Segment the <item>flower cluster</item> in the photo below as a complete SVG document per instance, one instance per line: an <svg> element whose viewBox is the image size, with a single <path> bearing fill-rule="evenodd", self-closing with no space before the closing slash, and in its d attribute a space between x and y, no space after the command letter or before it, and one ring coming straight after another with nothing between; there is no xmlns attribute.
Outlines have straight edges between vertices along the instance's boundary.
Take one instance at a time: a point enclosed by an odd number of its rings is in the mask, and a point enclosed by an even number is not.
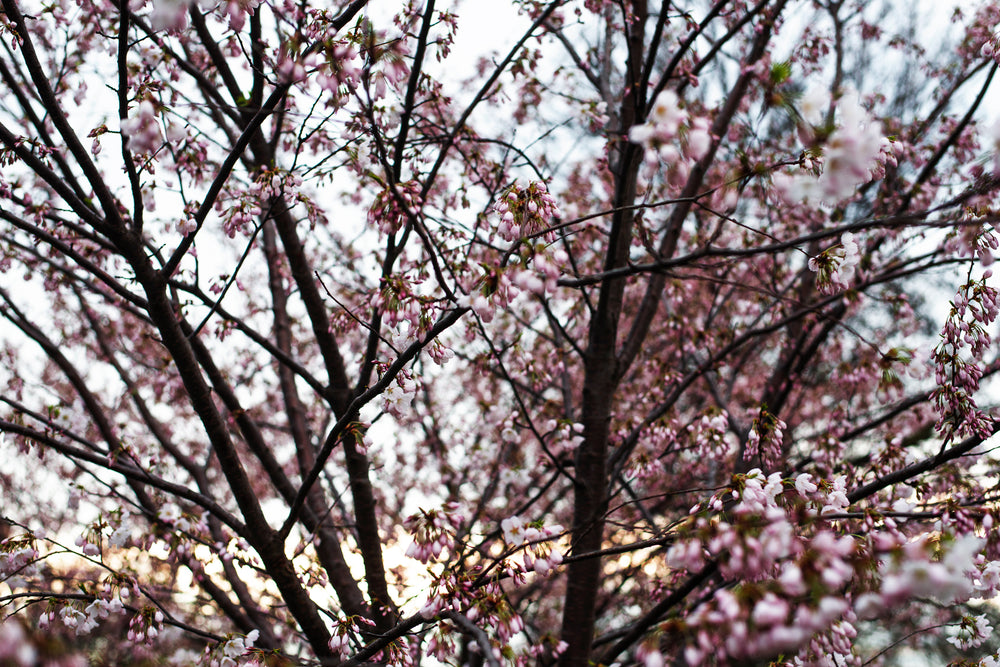
<svg viewBox="0 0 1000 667"><path fill-rule="evenodd" d="M137 643L144 643L148 644L153 642L159 634L164 618L163 614L159 609L149 606L145 606L138 613L134 615L130 621L127 636L129 641Z"/></svg>
<svg viewBox="0 0 1000 667"><path fill-rule="evenodd" d="M164 143L155 108L152 102L148 100L142 100L131 116L121 121L120 127L122 134L127 140L127 144L130 149L142 153L153 153Z"/></svg>
<svg viewBox="0 0 1000 667"><path fill-rule="evenodd" d="M376 195L375 201L369 209L367 218L369 224L378 228L380 232L387 235L396 233L403 228L408 220L420 206L420 184L416 181L407 181L384 189Z"/></svg>
<svg viewBox="0 0 1000 667"><path fill-rule="evenodd" d="M524 571L534 571L543 575L547 574L561 563L563 558L560 552L552 548L548 542L563 532L562 526L556 525L545 527L526 524L522 518L515 515L501 520L501 526L505 542L512 547L525 546L522 557Z"/></svg>
<svg viewBox="0 0 1000 667"><path fill-rule="evenodd" d="M413 396L416 392L418 388L417 382L408 371L404 369L398 373L394 380L386 388L381 395L385 411L395 414L411 402Z"/></svg>
<svg viewBox="0 0 1000 667"><path fill-rule="evenodd" d="M352 640L356 639L360 633L362 624L369 627L374 627L374 623L368 619L358 616L352 616L344 618L338 619L332 630L331 637L328 643L328 647L333 651L335 655L343 657L347 654L351 647Z"/></svg>
<svg viewBox="0 0 1000 667"><path fill-rule="evenodd" d="M225 641L218 644L210 650L209 655L210 660L208 664L212 667L234 667L238 664L238 660L252 648L259 635L259 630L253 630L245 636L231 636Z"/></svg>
<svg viewBox="0 0 1000 667"><path fill-rule="evenodd" d="M283 50L279 54L278 62L275 69L281 82L288 83L297 83L305 80L308 72L312 71L323 64L323 60L319 53L312 53L303 58L296 57L296 55Z"/></svg>
<svg viewBox="0 0 1000 667"><path fill-rule="evenodd" d="M993 629L985 615L974 616L968 615L962 618L957 626L950 626L947 641L963 651L978 647L990 637Z"/></svg>
<svg viewBox="0 0 1000 667"><path fill-rule="evenodd" d="M881 124L864 110L856 94L843 95L836 103L838 124L834 128L827 127L821 110L829 104L820 102L817 92L805 95L801 117L800 135L813 146L803 153L802 168L812 172L820 171L818 179L809 173L795 175L777 174L774 180L778 191L789 201L817 202L822 201L833 203L841 201L853 195L857 186L883 175L886 165L896 163L894 143L882 135Z"/></svg>
<svg viewBox="0 0 1000 667"><path fill-rule="evenodd" d="M907 541L887 549L878 572L880 583L876 590L859 595L854 602L855 611L860 618L874 618L904 601L914 598L926 598L949 604L967 601L977 593L976 578L982 576L977 566L978 555L986 542L972 535L966 535L953 540L947 545L936 545L927 538ZM882 542L904 539L884 534Z"/></svg>
<svg viewBox="0 0 1000 667"><path fill-rule="evenodd" d="M689 427L688 435L692 442L691 455L700 458L726 456L733 445L727 438L729 431L728 415L720 411L714 411L704 414Z"/></svg>
<svg viewBox="0 0 1000 667"><path fill-rule="evenodd" d="M28 533L8 538L0 542L0 580L6 583L12 589L27 577L32 575L36 570L36 564L39 554L36 548L34 537Z"/></svg>
<svg viewBox="0 0 1000 667"><path fill-rule="evenodd" d="M939 344L934 352L937 387L933 395L940 417L936 426L945 438L975 434L985 437L990 433L989 419L977 406L973 396L978 388L984 370L977 360L982 359L992 343L987 327L995 321L1000 310L997 289L986 283L993 274L988 269L981 279L972 279L961 287L955 298ZM970 354L968 359L962 354L966 348Z"/></svg>
<svg viewBox="0 0 1000 667"><path fill-rule="evenodd" d="M344 42L335 42L326 47L326 67L321 68L316 77L317 81L322 88L331 94L333 105L338 106L347 99L347 92L355 87L360 80L362 75L361 63L357 53L353 46Z"/></svg>
<svg viewBox="0 0 1000 667"><path fill-rule="evenodd" d="M549 192L544 182L534 181L525 186L517 182L505 191L494 206L494 211L501 217L496 232L504 240L514 242L526 236L542 233L545 240L554 240L552 232L547 232L555 219L561 215L555 200Z"/></svg>
<svg viewBox="0 0 1000 667"><path fill-rule="evenodd" d="M688 160L698 161L706 155L711 145L711 137L708 119L701 117L690 119L687 111L681 108L678 96L671 90L665 90L657 96L650 110L645 123L634 126L629 130L629 141L643 146L648 157L655 156L668 166L680 165ZM683 139L680 151L675 145L678 139Z"/></svg>
<svg viewBox="0 0 1000 667"><path fill-rule="evenodd" d="M508 602L507 594L495 580L479 587L470 586L471 581L446 572L436 580L431 596L420 613L425 618L433 618L447 611L447 620L443 619L432 631L427 646L427 652L444 663L455 655L455 636L467 630L455 626L451 621L460 618L463 625L474 625L483 630L483 635L489 642L488 647L476 643L469 649L478 652L485 649L492 652L497 661L502 661L504 656L516 658L514 664L527 664L514 656L515 650L510 644L511 639L525 629L523 619Z"/></svg>
<svg viewBox="0 0 1000 667"><path fill-rule="evenodd" d="M991 59L1000 64L1000 32L994 32L982 45L980 53L983 57Z"/></svg>
<svg viewBox="0 0 1000 667"><path fill-rule="evenodd" d="M507 309L512 301L520 294L520 290L511 279L509 272L498 268L487 269L487 272L469 292L459 297L458 305L471 309L485 323L491 322L497 312Z"/></svg>
<svg viewBox="0 0 1000 667"><path fill-rule="evenodd" d="M745 460L751 460L755 457L760 457L761 462L768 467L773 467L781 460L782 454L783 431L787 426L784 421L767 411L766 407L761 407L751 426L744 455Z"/></svg>
<svg viewBox="0 0 1000 667"><path fill-rule="evenodd" d="M816 604L802 603L797 604L769 592L758 597L751 589L719 589L711 599L692 613L687 620L688 625L698 629L695 633L695 642L685 648L684 654L688 665L716 664L721 653L737 660L749 660L785 653L794 653L806 646L821 633L839 634L849 642L856 634L851 618L844 618L849 612L848 603L842 598L824 595ZM725 638L721 646L717 645L720 638L709 629L726 627Z"/></svg>
<svg viewBox="0 0 1000 667"><path fill-rule="evenodd" d="M520 291L536 294L543 295L554 291L561 272L560 267L569 261L564 249L558 248L551 252L545 252L544 248L531 248L530 256L522 256L524 264L519 266L515 265L511 269L522 268L519 271L515 270L512 282Z"/></svg>
<svg viewBox="0 0 1000 667"><path fill-rule="evenodd" d="M690 665L705 664L724 655L741 661L828 645L849 647L854 631L849 602L838 592L858 574L859 551L855 538L823 528L805 532L793 520L803 506L817 508L805 513L820 522L818 508L846 508L846 479L816 483L809 474L802 473L793 479L784 479L779 472L766 476L757 468L744 475L737 475L730 491L691 511L696 515L668 551L666 561L671 568L697 572L711 557L725 577L744 582L735 588L720 590L684 622L684 631L694 641L684 651ZM735 503L727 521L717 514L724 508L726 495ZM721 648L717 645L721 626L727 639ZM796 494L786 493L793 487Z"/></svg>
<svg viewBox="0 0 1000 667"><path fill-rule="evenodd" d="M425 563L440 556L443 550L448 549L454 553L460 545L457 540L457 533L465 518L457 512L458 506L454 503L448 503L439 510L422 510L404 519L404 528L413 536L413 541L406 551L408 557L415 558Z"/></svg>
<svg viewBox="0 0 1000 667"><path fill-rule="evenodd" d="M809 259L808 266L810 270L816 273L816 284L819 291L824 294L833 294L839 291L847 289L860 259L859 248L852 233L847 232L842 235L840 244L828 249Z"/></svg>

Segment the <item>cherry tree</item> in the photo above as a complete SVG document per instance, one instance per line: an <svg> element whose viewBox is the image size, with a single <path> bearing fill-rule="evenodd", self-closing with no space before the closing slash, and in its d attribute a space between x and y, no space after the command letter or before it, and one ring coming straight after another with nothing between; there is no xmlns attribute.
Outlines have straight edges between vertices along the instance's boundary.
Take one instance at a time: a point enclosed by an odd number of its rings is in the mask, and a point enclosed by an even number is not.
<svg viewBox="0 0 1000 667"><path fill-rule="evenodd" d="M996 113L1000 2L957 3L953 11L894 2L565 0L492 3L236 0L2 2L0 70L0 354L3 523L0 527L0 663L20 665L158 661L179 665L878 665L931 636L944 640L957 664L998 665L986 605L1000 590L994 411L987 384L1000 367L991 339L999 301L991 270L1000 183L1000 125Z"/></svg>

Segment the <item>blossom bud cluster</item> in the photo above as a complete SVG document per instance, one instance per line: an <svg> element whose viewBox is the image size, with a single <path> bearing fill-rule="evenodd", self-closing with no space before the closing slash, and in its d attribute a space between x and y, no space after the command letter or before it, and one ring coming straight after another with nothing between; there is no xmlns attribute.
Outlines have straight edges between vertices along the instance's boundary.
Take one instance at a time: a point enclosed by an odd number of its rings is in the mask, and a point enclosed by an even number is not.
<svg viewBox="0 0 1000 667"><path fill-rule="evenodd" d="M986 328L996 320L1000 307L997 289L986 283L993 273L987 270L981 279L971 281L961 287L953 302L949 317L941 334L941 340L934 353L937 386L933 395L940 416L937 427L946 438L976 434L986 437L990 432L988 418L977 406L973 396L978 389L984 368L975 360L982 359L991 344L991 338ZM968 360L962 353L966 347L969 352Z"/></svg>
<svg viewBox="0 0 1000 667"><path fill-rule="evenodd" d="M524 621L509 603L505 592L497 582L492 581L481 587L471 587L470 581L446 572L435 583L434 590L420 613L425 618L432 618L446 611L461 614L469 622L478 626L489 640L491 650L497 661L503 661L505 655L514 658L514 664L528 664L517 657L514 648L510 646L510 640L524 630ZM466 632L445 621L436 626L428 643L428 652L443 662L449 661L455 654L452 648L454 643L453 638L457 633Z"/></svg>
<svg viewBox="0 0 1000 667"><path fill-rule="evenodd" d="M367 218L369 224L378 228L381 233L387 235L394 234L400 230L421 205L420 184L416 181L408 181L384 189L376 195L375 201L369 209Z"/></svg>
<svg viewBox="0 0 1000 667"><path fill-rule="evenodd" d="M268 169L262 171L255 179L251 187L238 193L235 201L224 202L221 198L216 204L216 211L222 215L223 229L229 238L234 238L237 233L254 228L264 209L272 198L277 197L293 198L302 184L302 180L297 174L279 169ZM193 219L189 218L178 225L178 231L188 233L196 228Z"/></svg>
<svg viewBox="0 0 1000 667"><path fill-rule="evenodd" d="M521 291L539 295L553 292L556 288L558 279L561 274L560 266L565 265L568 261L568 257L563 249L558 248L550 252L544 252L544 248L534 249L530 257L523 257L525 264L510 266L514 274L512 280L513 284ZM530 261L530 269L526 266Z"/></svg>
<svg viewBox="0 0 1000 667"><path fill-rule="evenodd" d="M707 154L711 144L710 124L707 118L701 117L691 119L686 110L681 108L678 96L671 90L665 90L657 96L650 110L645 123L634 126L629 130L629 141L642 145L646 151L647 159L654 156L669 167L682 167L689 169L688 162L698 161ZM677 141L681 140L681 149L676 148Z"/></svg>
<svg viewBox="0 0 1000 667"><path fill-rule="evenodd" d="M842 234L840 244L824 251L809 260L808 265L809 269L816 273L816 284L819 291L824 294L834 294L839 291L848 289L850 281L854 278L855 270L860 260L859 248L852 232Z"/></svg>
<svg viewBox="0 0 1000 667"><path fill-rule="evenodd" d="M494 206L494 211L501 217L496 232L503 239L510 242L518 241L524 237L544 232L543 238L549 241L554 240L554 232L546 232L561 214L555 200L548 191L545 182L535 181L524 186L518 181L505 191Z"/></svg>
<svg viewBox="0 0 1000 667"><path fill-rule="evenodd" d="M6 583L9 587L13 588L26 578L31 576L37 572L36 562L39 556L33 535L24 534L7 538L0 543L0 580Z"/></svg>
<svg viewBox="0 0 1000 667"><path fill-rule="evenodd" d="M524 571L534 571L542 575L547 574L562 563L563 558L560 552L552 548L548 542L563 532L562 526L556 525L545 527L538 527L525 523L523 519L515 515L501 520L501 526L505 542L510 546L514 547L525 546L522 556Z"/></svg>
<svg viewBox="0 0 1000 667"><path fill-rule="evenodd" d="M379 61L382 67L372 73L370 91L372 98L376 100L385 97L390 87L396 87L407 79L409 71L405 58L400 53L383 53Z"/></svg>
<svg viewBox="0 0 1000 667"><path fill-rule="evenodd" d="M359 616L352 616L344 618L340 618L332 628L331 637L328 643L328 647L337 656L342 657L346 656L350 649L352 640L358 637L361 631L360 624L364 624L370 628L374 627L374 623L369 619Z"/></svg>
<svg viewBox="0 0 1000 667"><path fill-rule="evenodd" d="M491 322L498 311L506 310L510 304L520 293L519 289L513 282L507 272L499 269L490 269L478 286L458 298L458 305L471 309L485 323Z"/></svg>
<svg viewBox="0 0 1000 667"><path fill-rule="evenodd" d="M696 421L690 430L690 436L693 441L692 455L702 458L726 456L732 445L727 439L729 427L727 415L722 412L713 414L706 414Z"/></svg>
<svg viewBox="0 0 1000 667"><path fill-rule="evenodd" d="M783 430L788 427L785 422L762 407L753 421L747 440L747 445L744 456L745 460L751 460L758 455L766 467L773 467L782 459L782 452Z"/></svg>
<svg viewBox="0 0 1000 667"><path fill-rule="evenodd" d="M646 430L646 434L638 444L632 456L630 456L626 468L630 479L641 480L649 479L654 480L659 479L664 473L665 467L661 452L670 448L676 443L677 435L675 428L666 424L658 423L652 425Z"/></svg>
<svg viewBox="0 0 1000 667"><path fill-rule="evenodd" d="M497 313L508 309L513 301L523 294L534 294L540 296L553 292L556 288L558 279L562 272L561 267L568 261L566 253L561 249L549 250L543 247L526 247L521 254L521 262L514 262L503 267L483 267L487 271L474 286L470 288L468 293L459 297L458 305L473 310L484 323L490 323Z"/></svg>
<svg viewBox="0 0 1000 667"><path fill-rule="evenodd" d="M427 600L419 613L426 619L434 618L444 611L460 611L471 607L477 596L483 594L474 590L467 579L458 573L446 569L440 576L436 577L431 587Z"/></svg>
<svg viewBox="0 0 1000 667"><path fill-rule="evenodd" d="M162 612L154 607L146 606L130 620L127 636L128 640L135 643L151 644L156 638L161 630L164 617Z"/></svg>
<svg viewBox="0 0 1000 667"><path fill-rule="evenodd" d="M370 305L382 312L388 327L396 327L402 323L406 323L408 330L412 332L417 332L421 330L421 325L432 312L432 306L418 294L420 278L397 274L380 280L380 289L372 295Z"/></svg>
<svg viewBox="0 0 1000 667"><path fill-rule="evenodd" d="M404 519L404 527L414 540L406 550L406 556L417 559L425 563L432 559L437 559L445 549L455 553L462 547L456 535L465 518L460 514L456 503L448 503L439 510L422 510Z"/></svg>
<svg viewBox="0 0 1000 667"><path fill-rule="evenodd" d="M223 230L229 238L235 238L237 233L254 227L254 223L264 212L258 200L254 197L249 196L249 193L243 193L235 203L230 202L229 206L224 206L221 200L216 203L216 211L223 215ZM178 231L185 233L192 231L196 228L192 220L178 226Z"/></svg>

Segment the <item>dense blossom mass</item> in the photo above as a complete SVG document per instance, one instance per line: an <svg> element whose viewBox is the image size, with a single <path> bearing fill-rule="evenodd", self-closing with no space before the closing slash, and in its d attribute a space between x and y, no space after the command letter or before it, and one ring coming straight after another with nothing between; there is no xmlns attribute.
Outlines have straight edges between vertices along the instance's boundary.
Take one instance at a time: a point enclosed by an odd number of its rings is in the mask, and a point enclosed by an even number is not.
<svg viewBox="0 0 1000 667"><path fill-rule="evenodd" d="M0 665L427 665L883 667L914 664L998 667L1000 578L996 319L1000 144L996 75L1000 62L1000 2L813 0L513 0L509 2L312 0L0 1Z"/></svg>

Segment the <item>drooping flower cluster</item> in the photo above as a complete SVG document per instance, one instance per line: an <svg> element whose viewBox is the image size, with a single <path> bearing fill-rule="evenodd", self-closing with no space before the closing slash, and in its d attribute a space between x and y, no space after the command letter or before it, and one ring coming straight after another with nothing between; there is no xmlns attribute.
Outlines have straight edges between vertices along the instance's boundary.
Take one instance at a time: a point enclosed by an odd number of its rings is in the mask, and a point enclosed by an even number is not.
<svg viewBox="0 0 1000 667"><path fill-rule="evenodd" d="M336 106L344 103L348 98L349 91L356 87L362 75L362 70L360 60L356 51L351 44L342 42L333 42L326 47L326 57L325 66L320 69L316 76L316 80L323 89L330 93L332 104Z"/></svg>
<svg viewBox="0 0 1000 667"><path fill-rule="evenodd" d="M522 558L524 571L534 571L542 575L546 575L563 561L562 554L549 543L564 530L560 525L545 526L538 526L526 523L521 517L515 515L501 520L501 526L505 542L511 547L524 547Z"/></svg>
<svg viewBox="0 0 1000 667"><path fill-rule="evenodd" d="M548 191L546 184L541 181L533 181L525 185L517 182L501 194L493 209L501 217L496 232L504 240L512 242L541 233L546 240L552 240L551 232L547 232L560 213L557 202Z"/></svg>
<svg viewBox="0 0 1000 667"><path fill-rule="evenodd" d="M441 619L432 632L427 645L427 653L444 662L455 654L457 637L472 627L482 630L479 641L468 648L475 653L489 652L495 660L500 661L505 657L514 659L513 664L526 664L523 659L515 656L515 650L510 641L525 629L523 619L510 604L502 587L495 580L477 588L470 587L467 582L446 572L436 581L433 593L420 613L425 618L433 618L440 615Z"/></svg>
<svg viewBox="0 0 1000 667"><path fill-rule="evenodd" d="M816 284L819 291L824 294L833 294L839 291L848 289L856 268L860 261L860 254L858 245L852 233L847 232L842 235L840 244L828 249L809 259L808 266L810 270L816 273Z"/></svg>
<svg viewBox="0 0 1000 667"><path fill-rule="evenodd" d="M4 582L11 588L17 587L24 579L33 575L37 569L36 561L39 555L33 535L27 534L10 537L0 542L0 582Z"/></svg>
<svg viewBox="0 0 1000 667"><path fill-rule="evenodd" d="M748 461L758 456L767 467L772 467L781 460L782 452L783 430L788 427L785 422L768 411L765 407L761 407L758 414L754 417L747 440L747 445L744 457Z"/></svg>
<svg viewBox="0 0 1000 667"><path fill-rule="evenodd" d="M458 511L458 506L454 503L448 503L439 510L422 510L404 519L404 527L412 537L413 541L406 551L406 555L425 563L432 559L437 559L445 549L455 553L460 546L457 540L457 531L465 519Z"/></svg>
<svg viewBox="0 0 1000 667"><path fill-rule="evenodd" d="M933 395L940 417L936 426L945 438L960 437L975 434L985 438L991 432L990 418L977 407L974 395L978 390L984 367L979 361L992 342L987 327L995 321L1000 310L997 289L987 284L993 273L987 270L980 279L973 279L961 287L955 298L933 358L936 366L936 381L938 386Z"/></svg>
<svg viewBox="0 0 1000 667"><path fill-rule="evenodd" d="M415 180L396 184L392 187L387 187L378 193L368 212L368 221L370 225L377 227L382 234L389 235L397 232L404 227L410 217L416 214L416 210L420 204L420 184Z"/></svg>
<svg viewBox="0 0 1000 667"><path fill-rule="evenodd" d="M373 622L363 617L357 616L350 616L350 617L338 619L331 631L331 637L328 643L328 647L337 656L345 656L352 647L352 641L360 641L361 625L368 629L374 626Z"/></svg>
<svg viewBox="0 0 1000 667"><path fill-rule="evenodd" d="M815 506L827 503L826 493L805 474L785 481L779 472L766 477L758 470L739 476L730 494L735 503L731 522L701 514L692 525L694 534L675 543L667 553L668 566L693 572L703 567L709 557L716 560L724 576L744 583L731 589L721 589L685 619L685 633L691 641L684 651L688 664L695 665L768 657L781 653L794 653L813 642L830 642L833 637L853 638L854 631L847 601L836 592L855 576L856 543L853 538L822 529L810 536L792 523L790 515L779 501L788 486L795 488L800 498L789 500L794 505L803 502ZM722 495L709 505L722 510ZM722 646L718 646L719 636L726 637Z"/></svg>
<svg viewBox="0 0 1000 667"><path fill-rule="evenodd" d="M162 611L154 607L149 606L145 606L138 613L134 615L130 621L127 636L128 640L135 643L146 644L151 644L156 638L161 631L164 618Z"/></svg>

